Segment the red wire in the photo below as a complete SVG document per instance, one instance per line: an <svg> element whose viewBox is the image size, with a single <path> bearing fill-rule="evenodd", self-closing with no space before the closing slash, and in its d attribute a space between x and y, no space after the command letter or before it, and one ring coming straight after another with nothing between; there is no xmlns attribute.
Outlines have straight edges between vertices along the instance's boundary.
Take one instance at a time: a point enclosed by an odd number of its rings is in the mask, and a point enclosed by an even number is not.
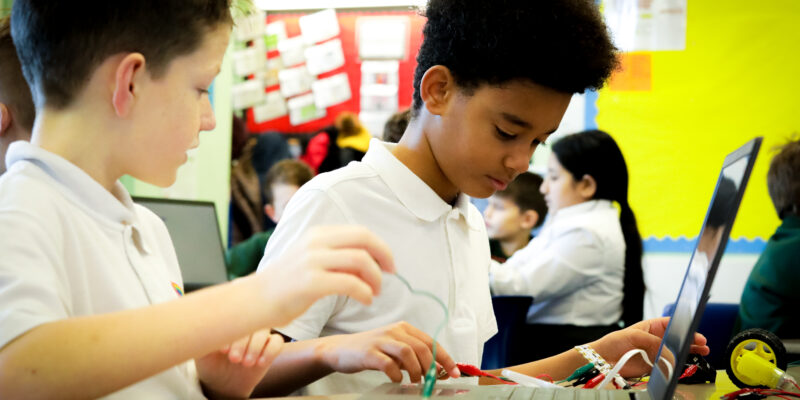
<svg viewBox="0 0 800 400"><path fill-rule="evenodd" d="M550 375L546 374L541 374L537 376L536 377L536 378L541 379L545 378L551 383L555 382L554 381L552 377Z"/></svg>

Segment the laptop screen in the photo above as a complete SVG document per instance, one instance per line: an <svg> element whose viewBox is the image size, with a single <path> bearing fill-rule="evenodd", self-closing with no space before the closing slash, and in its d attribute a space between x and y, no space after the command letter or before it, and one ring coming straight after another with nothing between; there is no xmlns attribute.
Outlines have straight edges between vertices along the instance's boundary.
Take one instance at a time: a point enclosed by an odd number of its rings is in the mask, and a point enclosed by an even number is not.
<svg viewBox="0 0 800 400"><path fill-rule="evenodd" d="M709 295L709 291L722 255L761 142L761 137L754 139L727 156L723 164L709 208L675 304L674 312L659 351L659 356L671 360L674 377L668 376L668 369L660 361L653 370L647 387L652 399L666 399L671 398L683 365L688 354L693 335L696 330Z"/></svg>
<svg viewBox="0 0 800 400"><path fill-rule="evenodd" d="M150 209L164 221L174 245L184 282L184 289L188 292L207 286L227 281L224 254L214 202L145 198L134 197L134 202Z"/></svg>

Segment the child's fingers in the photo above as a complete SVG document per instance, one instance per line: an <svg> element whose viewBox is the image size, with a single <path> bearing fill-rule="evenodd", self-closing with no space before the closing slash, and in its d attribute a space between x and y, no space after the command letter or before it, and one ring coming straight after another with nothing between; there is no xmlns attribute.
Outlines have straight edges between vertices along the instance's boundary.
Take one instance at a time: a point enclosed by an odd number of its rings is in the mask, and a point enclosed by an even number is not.
<svg viewBox="0 0 800 400"><path fill-rule="evenodd" d="M337 249L318 252L314 261L322 268L332 272L342 272L357 276L371 287L374 294L378 294L381 287L382 276L378 265L375 261L368 253L361 249Z"/></svg>
<svg viewBox="0 0 800 400"><path fill-rule="evenodd" d="M377 263L382 270L391 273L395 273L395 267L393 258L389 246L381 239L366 228L361 226L336 226L334 227L318 227L311 233L312 239L312 245L317 245L324 246L335 249L344 248L357 248L365 250Z"/></svg>
<svg viewBox="0 0 800 400"><path fill-rule="evenodd" d="M450 376L454 378L459 378L460 373L455 362L446 350L437 342L436 353L436 361L444 368L448 371ZM433 339L428 335L422 331L410 324L407 324L406 329L410 335L412 335L424 343L426 347L432 349ZM430 358L426 358L426 362L429 363Z"/></svg>
<svg viewBox="0 0 800 400"><path fill-rule="evenodd" d="M265 329L254 333L250 337L250 339L243 357L242 365L246 367L252 367L257 363L262 356L263 352L266 348L270 335L269 329Z"/></svg>
<svg viewBox="0 0 800 400"><path fill-rule="evenodd" d="M284 341L282 336L278 334L273 334L268 336L266 346L259 359L258 360L258 365L261 367L265 367L270 365L274 360L280 352Z"/></svg>
<svg viewBox="0 0 800 400"><path fill-rule="evenodd" d="M373 296L373 289L362 280L348 273L336 272L328 272L322 276L319 283L313 288L319 291L319 297L323 297L329 295L341 295L348 296L361 303L367 305L371 304Z"/></svg>
<svg viewBox="0 0 800 400"><path fill-rule="evenodd" d="M228 353L228 358L230 362L235 363L240 363L243 359L250 340L249 336L238 340L230 345L230 349Z"/></svg>

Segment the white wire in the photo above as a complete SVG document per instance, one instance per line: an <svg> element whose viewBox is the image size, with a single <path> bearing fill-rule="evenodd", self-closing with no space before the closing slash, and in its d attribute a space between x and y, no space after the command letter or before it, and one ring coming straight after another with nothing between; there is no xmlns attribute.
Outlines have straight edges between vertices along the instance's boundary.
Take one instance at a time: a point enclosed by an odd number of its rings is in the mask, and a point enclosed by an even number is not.
<svg viewBox="0 0 800 400"><path fill-rule="evenodd" d="M640 354L645 362L652 367L653 365L649 359L645 351L641 349L634 349L625 353L619 360L612 370L607 374L602 382L594 388L597 389L602 389L615 377L631 357ZM673 371L672 365L663 357L659 359L666 365L668 372L667 380L671 379Z"/></svg>

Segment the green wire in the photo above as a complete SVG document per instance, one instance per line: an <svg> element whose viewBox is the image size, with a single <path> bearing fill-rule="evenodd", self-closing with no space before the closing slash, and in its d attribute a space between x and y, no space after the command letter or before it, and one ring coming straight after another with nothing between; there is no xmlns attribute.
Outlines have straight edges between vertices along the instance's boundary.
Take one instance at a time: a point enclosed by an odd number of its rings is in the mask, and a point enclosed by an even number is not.
<svg viewBox="0 0 800 400"><path fill-rule="evenodd" d="M428 297L436 301L442 308L444 312L445 318L439 325L435 331L433 338L432 353L433 358L430 366L425 376L422 398L427 400L432 394L437 377L436 360L435 362L436 352L436 339L441 330L447 323L449 319L449 313L446 305L436 296L430 292L413 289L406 279L398 273L393 274L405 285L412 294L414 294Z"/></svg>

